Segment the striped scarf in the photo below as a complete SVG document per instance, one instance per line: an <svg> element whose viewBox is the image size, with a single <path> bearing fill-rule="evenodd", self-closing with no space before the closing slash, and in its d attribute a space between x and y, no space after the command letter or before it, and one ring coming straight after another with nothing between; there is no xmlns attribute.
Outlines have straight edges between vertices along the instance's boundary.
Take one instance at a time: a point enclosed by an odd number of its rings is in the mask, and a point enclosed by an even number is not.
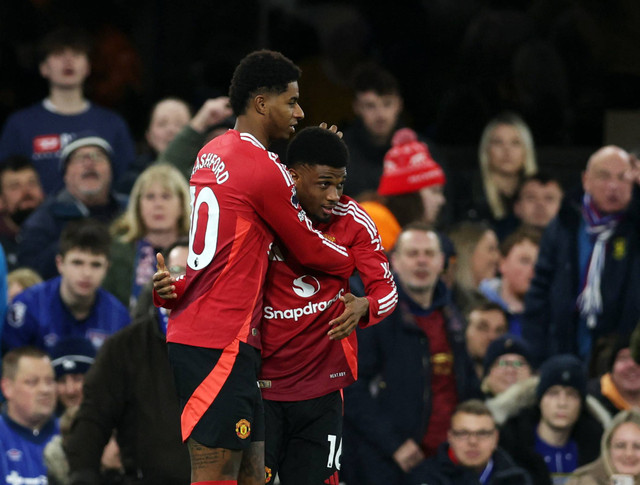
<svg viewBox="0 0 640 485"><path fill-rule="evenodd" d="M582 214L587 227L587 231L591 238L595 238L595 244L591 255L585 280L585 285L577 300L577 304L582 317L586 320L588 328L593 329L597 324L597 317L602 311L602 299L600 287L601 281L601 276L604 266L606 251L606 245L616 228L622 217L622 213L618 213L602 215L597 210L589 194L585 193L583 199Z"/></svg>

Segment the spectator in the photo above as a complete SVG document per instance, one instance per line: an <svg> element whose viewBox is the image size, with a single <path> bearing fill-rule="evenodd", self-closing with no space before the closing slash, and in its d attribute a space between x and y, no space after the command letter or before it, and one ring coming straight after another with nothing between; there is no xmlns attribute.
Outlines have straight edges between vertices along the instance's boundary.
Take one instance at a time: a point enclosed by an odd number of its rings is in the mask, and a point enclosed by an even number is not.
<svg viewBox="0 0 640 485"><path fill-rule="evenodd" d="M56 402L54 372L49 358L42 350L30 347L15 348L4 355L2 363L2 392L6 399L6 405L0 417L0 475L5 483L46 483L47 472L43 458L44 447L60 431L54 413Z"/></svg>
<svg viewBox="0 0 640 485"><path fill-rule="evenodd" d="M509 334L505 334L492 342L489 346L486 353L484 361L484 378L482 382L482 390L487 397L491 397L496 396L504 392L516 383L529 378L532 374L532 369L530 364L531 358L531 352L529 347L526 342L519 338Z"/></svg>
<svg viewBox="0 0 640 485"><path fill-rule="evenodd" d="M439 277L443 269L444 259L437 234L424 224L413 224L406 227L400 235L391 258L399 296L398 307L390 316L376 325L358 333L358 351L359 376L357 382L345 389L345 412L342 471L345 481L351 485L400 484L408 477L408 473L445 440L449 419L457 402L478 395L478 384L471 361L464 346L463 321L449 301L448 290Z"/></svg>
<svg viewBox="0 0 640 485"><path fill-rule="evenodd" d="M608 485L615 482L611 480L613 476L621 474L632 477L632 484L640 484L640 411L633 408L628 410L622 411L615 416L611 424L601 438L601 451L598 459L576 470L574 474L568 481L566 485ZM625 483L620 481L616 483Z"/></svg>
<svg viewBox="0 0 640 485"><path fill-rule="evenodd" d="M42 278L34 271L29 268L16 268L7 275L8 293L8 302L11 303L16 295L28 288L42 282Z"/></svg>
<svg viewBox="0 0 640 485"><path fill-rule="evenodd" d="M511 401L511 407L523 407L501 427L500 445L509 451L516 463L528 471L537 485L565 483L570 473L578 467L595 460L599 453L599 441L603 431L603 425L596 417L602 414L602 408L595 400L586 400L586 373L580 360L569 354L553 356L542 365L534 402L526 402L526 397L519 396Z"/></svg>
<svg viewBox="0 0 640 485"><path fill-rule="evenodd" d="M455 278L452 288L454 302L458 308L467 313L480 299L485 299L477 290L482 280L495 278L497 274L500 256L498 242L495 232L485 222L477 222L465 221L453 227L448 234L455 249L456 256L453 260L452 268Z"/></svg>
<svg viewBox="0 0 640 485"><path fill-rule="evenodd" d="M503 113L490 121L486 126L481 137L478 153L480 172L476 174L472 180L464 180L464 190L459 190L460 194L469 194L469 197L459 197L457 219L485 220L492 224L503 219L512 213L517 190L525 176L531 175L537 171L537 166L533 141L529 128L521 118L513 113Z"/></svg>
<svg viewBox="0 0 640 485"><path fill-rule="evenodd" d="M181 170L186 180L190 180L193 164L200 150L206 142L234 127L235 120L229 104L229 98L224 96L207 100L189 122L178 133L160 156L158 161L172 164Z"/></svg>
<svg viewBox="0 0 640 485"><path fill-rule="evenodd" d="M407 127L395 132L392 139L392 147L385 156L383 173L378 188L376 197L368 201L363 201L361 205L373 219L380 232L383 246L387 252L391 251L403 226L416 221L422 221L434 226L441 209L445 202L444 192L445 176L440 166L432 158L426 144L418 141L416 133Z"/></svg>
<svg viewBox="0 0 640 485"><path fill-rule="evenodd" d="M353 75L354 95L353 108L357 119L344 131L344 139L349 149L350 155L349 176L345 185L345 194L356 198L365 191L376 191L383 171L383 158L390 148L393 134L401 125L400 119L403 108L403 102L397 80L390 72L372 63L364 63L355 68Z"/></svg>
<svg viewBox="0 0 640 485"><path fill-rule="evenodd" d="M558 213L563 199L564 193L561 185L558 180L548 175L539 172L525 177L518 191L514 205L514 215L521 224L536 227L540 229L544 229Z"/></svg>
<svg viewBox="0 0 640 485"><path fill-rule="evenodd" d="M96 350L92 343L84 337L68 337L60 340L52 347L49 353L55 373L57 397L57 403L56 415L61 416L66 409L80 405L83 397L83 384L85 375L95 360Z"/></svg>
<svg viewBox="0 0 640 485"><path fill-rule="evenodd" d="M147 286L137 303L133 324L112 336L105 344L85 379L84 398L71 430L66 446L71 472L70 484L99 483L101 455L114 429L121 448L125 477L142 484L165 485L190 484L190 463L186 445L182 443L180 431L180 408L167 353L166 334L168 311L154 306L151 297L151 289ZM172 276L177 277L185 273L188 250L188 239L182 238L165 251L168 267Z"/></svg>
<svg viewBox="0 0 640 485"><path fill-rule="evenodd" d="M588 392L593 396L604 406L610 418L616 415L619 411L629 409L633 407L640 407L640 365L633 360L628 336L620 336L614 345L610 358L607 362L607 372L601 376L592 378L588 384Z"/></svg>
<svg viewBox="0 0 640 485"><path fill-rule="evenodd" d="M508 332L508 325L507 314L499 304L487 301L479 303L469 312L467 320L468 321L465 333L465 338L467 351L474 363L474 367L479 380L484 376L484 359L488 348L491 342Z"/></svg>
<svg viewBox="0 0 640 485"><path fill-rule="evenodd" d="M38 174L28 158L21 156L12 156L0 164L0 200L2 212L0 218L0 242L4 248L9 271L14 269L18 266L17 255L18 243L17 238L21 225L26 219L43 201L44 195Z"/></svg>
<svg viewBox="0 0 640 485"><path fill-rule="evenodd" d="M40 48L40 74L47 80L49 87L49 96L39 103L18 112L9 117L0 136L0 160L12 155L24 155L31 159L39 174L45 193L51 196L63 187L63 180L58 169L59 161L66 146L84 130L93 130L113 148L112 164L114 181L118 179L133 161L135 156L133 141L126 123L118 114L93 104L84 97L84 83L90 72L89 55L89 40L81 33L64 27L46 35L42 40Z"/></svg>
<svg viewBox="0 0 640 485"><path fill-rule="evenodd" d="M633 209L633 168L629 154L616 146L606 146L595 152L590 158L583 176L584 195L579 203L566 199L557 217L546 229L542 242L533 280L525 298L525 314L523 320L523 337L531 344L535 364L542 362L547 356L559 353L573 353L586 362L591 359L595 362L602 361L599 353L607 351L601 344L616 335L630 333L640 317L640 303L636 290L640 285L640 245L638 229L640 211Z"/></svg>
<svg viewBox="0 0 640 485"><path fill-rule="evenodd" d="M457 406L451 420L446 442L441 445L437 455L416 469L410 484L415 485L427 483L431 485L465 485L479 483L486 485L533 485L531 478L525 471L517 466L507 452L498 447L499 434L493 417L487 407L480 400L471 400L462 403Z"/></svg>
<svg viewBox="0 0 640 485"><path fill-rule="evenodd" d="M521 336L522 317L524 310L524 298L534 274L534 268L538 256L541 234L538 229L530 226L522 226L506 238L500 246L501 256L499 266L500 277L484 280L480 283L479 290L487 299L501 305L509 317L509 332L514 335Z"/></svg>
<svg viewBox="0 0 640 485"><path fill-rule="evenodd" d="M71 336L82 336L88 338L98 349L107 337L129 323L128 311L116 298L101 287L109 262L110 239L107 228L96 220L83 220L70 222L60 236L60 248L56 261L60 276L31 287L16 296L13 300L2 337L3 349L9 349L29 344L49 351L60 339Z"/></svg>
<svg viewBox="0 0 640 485"><path fill-rule="evenodd" d="M190 199L188 183L177 169L167 164L155 164L146 169L138 178L133 187L125 213L113 223L111 229L114 239L111 249L111 264L107 273L103 286L131 310L135 307L135 303L142 289L151 279L156 270L156 261L155 254L174 243L179 237L188 235L190 219Z"/></svg>
<svg viewBox="0 0 640 485"><path fill-rule="evenodd" d="M20 265L34 268L45 280L57 275L55 261L60 233L68 221L92 217L108 224L121 213L127 198L116 196L111 190L112 179L111 146L105 139L95 136L90 132L84 132L82 136L66 146L61 155L61 170L64 176L65 188L52 197L48 198L23 224L19 236L18 260Z"/></svg>
<svg viewBox="0 0 640 485"><path fill-rule="evenodd" d="M157 160L174 138L191 119L191 109L185 101L177 98L170 97L161 99L153 105L145 136L145 142L142 152L130 167L117 184L116 191L120 193L129 194L138 176L148 167Z"/></svg>

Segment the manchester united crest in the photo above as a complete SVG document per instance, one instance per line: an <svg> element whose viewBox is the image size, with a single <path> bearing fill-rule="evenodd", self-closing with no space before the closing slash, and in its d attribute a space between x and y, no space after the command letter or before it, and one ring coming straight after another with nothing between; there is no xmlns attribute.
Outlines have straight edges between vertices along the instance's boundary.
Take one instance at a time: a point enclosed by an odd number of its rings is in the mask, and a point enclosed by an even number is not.
<svg viewBox="0 0 640 485"><path fill-rule="evenodd" d="M250 424L246 419L242 419L236 423L236 433L238 437L242 439L245 439L250 435L251 431Z"/></svg>
<svg viewBox="0 0 640 485"><path fill-rule="evenodd" d="M269 483L272 477L272 471L269 467L265 466L265 483Z"/></svg>

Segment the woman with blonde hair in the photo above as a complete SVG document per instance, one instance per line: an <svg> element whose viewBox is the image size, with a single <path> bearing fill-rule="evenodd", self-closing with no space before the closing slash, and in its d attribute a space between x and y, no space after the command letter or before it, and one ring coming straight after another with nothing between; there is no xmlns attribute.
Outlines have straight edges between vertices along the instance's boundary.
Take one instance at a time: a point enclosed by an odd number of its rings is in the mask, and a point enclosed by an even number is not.
<svg viewBox="0 0 640 485"><path fill-rule="evenodd" d="M462 202L463 206L459 212L460 219L487 220L491 222L500 221L511 215L517 191L524 178L538 172L533 138L527 125L521 117L512 112L505 112L492 119L485 127L481 137L478 150L479 172L471 183L471 197Z"/></svg>
<svg viewBox="0 0 640 485"><path fill-rule="evenodd" d="M600 457L596 460L584 466L577 469L568 481L566 485L594 485L629 484L640 485L640 409L634 408L622 411L616 415L602 437ZM614 477L618 477L619 481L613 481Z"/></svg>
<svg viewBox="0 0 640 485"><path fill-rule="evenodd" d="M126 210L123 215L112 224L111 231L114 241L111 250L111 263L103 287L112 293L132 310L142 287L151 279L156 269L155 254L174 243L179 237L188 235L190 219L190 200L188 183L182 174L170 164L155 164L146 169L137 179L133 187Z"/></svg>

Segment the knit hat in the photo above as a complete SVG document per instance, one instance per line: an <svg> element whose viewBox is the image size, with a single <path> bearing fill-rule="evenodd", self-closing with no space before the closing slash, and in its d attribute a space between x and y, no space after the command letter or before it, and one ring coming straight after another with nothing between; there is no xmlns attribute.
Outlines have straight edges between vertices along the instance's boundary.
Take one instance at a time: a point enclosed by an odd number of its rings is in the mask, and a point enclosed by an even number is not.
<svg viewBox="0 0 640 485"><path fill-rule="evenodd" d="M60 169L63 174L65 173L68 160L70 156L76 149L88 146L96 146L104 150L110 158L113 152L113 149L107 140L101 137L95 131L84 131L77 134L72 141L65 145L65 146L62 150L60 157Z"/></svg>
<svg viewBox="0 0 640 485"><path fill-rule="evenodd" d="M587 378L583 363L575 356L568 354L554 356L545 361L539 369L540 377L536 392L537 400L541 400L547 390L551 387L555 385L565 386L575 388L584 399L586 392Z"/></svg>
<svg viewBox="0 0 640 485"><path fill-rule="evenodd" d="M525 341L513 335L506 334L492 341L489 346L485 355L484 362L484 371L486 376L496 360L501 356L507 354L516 354L522 356L529 364L531 361L531 353L529 347Z"/></svg>
<svg viewBox="0 0 640 485"><path fill-rule="evenodd" d="M95 359L96 353L95 347L88 339L81 337L68 337L57 342L50 351L50 356L57 380L65 374L85 374L93 363Z"/></svg>
<svg viewBox="0 0 640 485"><path fill-rule="evenodd" d="M415 132L407 127L396 131L392 139L392 147L386 154L384 158L384 166L378 189L378 195L397 195L415 192L425 187L436 185L444 185L446 180L443 170L433 159L426 144L419 141Z"/></svg>

